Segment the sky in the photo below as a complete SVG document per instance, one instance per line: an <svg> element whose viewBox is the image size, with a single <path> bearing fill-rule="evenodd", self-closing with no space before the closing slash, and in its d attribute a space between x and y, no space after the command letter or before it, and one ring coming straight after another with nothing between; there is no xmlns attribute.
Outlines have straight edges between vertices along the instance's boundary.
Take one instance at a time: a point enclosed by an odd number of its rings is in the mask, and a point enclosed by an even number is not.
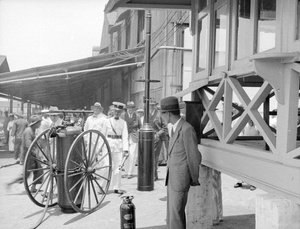
<svg viewBox="0 0 300 229"><path fill-rule="evenodd" d="M92 56L92 50L93 46L100 46L101 36L104 17L104 8L108 0L0 0L0 55L5 55L11 72L35 67L65 62Z"/></svg>

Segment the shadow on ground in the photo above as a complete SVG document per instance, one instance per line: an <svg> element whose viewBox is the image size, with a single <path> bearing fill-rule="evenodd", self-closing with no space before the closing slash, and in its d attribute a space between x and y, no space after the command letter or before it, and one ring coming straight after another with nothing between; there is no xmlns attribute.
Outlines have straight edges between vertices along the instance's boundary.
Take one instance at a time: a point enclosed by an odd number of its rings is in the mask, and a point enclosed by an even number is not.
<svg viewBox="0 0 300 229"><path fill-rule="evenodd" d="M249 215L244 215L228 216L224 217L224 220L218 225L213 226L213 229L255 229L255 214L247 214Z"/></svg>
<svg viewBox="0 0 300 229"><path fill-rule="evenodd" d="M166 225L162 225L160 226L154 226L148 227L136 228L139 229L166 229Z"/></svg>

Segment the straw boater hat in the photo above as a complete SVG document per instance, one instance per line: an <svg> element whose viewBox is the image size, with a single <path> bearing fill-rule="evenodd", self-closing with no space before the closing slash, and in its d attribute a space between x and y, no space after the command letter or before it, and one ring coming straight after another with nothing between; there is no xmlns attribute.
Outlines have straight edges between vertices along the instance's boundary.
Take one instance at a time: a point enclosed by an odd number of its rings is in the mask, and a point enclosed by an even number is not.
<svg viewBox="0 0 300 229"><path fill-rule="evenodd" d="M127 106L125 104L118 102L113 102L113 104L115 108L116 111L122 110Z"/></svg>
<svg viewBox="0 0 300 229"><path fill-rule="evenodd" d="M154 100L154 99L150 99L149 101L149 105L152 105L153 106L158 104L159 103Z"/></svg>
<svg viewBox="0 0 300 229"><path fill-rule="evenodd" d="M22 111L18 111L13 114L18 117L24 118L24 115Z"/></svg>
<svg viewBox="0 0 300 229"><path fill-rule="evenodd" d="M49 113L49 110L48 109L44 109L40 111L42 112L40 113L44 114Z"/></svg>
<svg viewBox="0 0 300 229"><path fill-rule="evenodd" d="M136 112L139 113L144 113L144 110L141 108L139 108L139 110L138 108Z"/></svg>
<svg viewBox="0 0 300 229"><path fill-rule="evenodd" d="M41 117L38 115L32 115L30 118L30 122L29 126L31 126L37 123L42 121Z"/></svg>
<svg viewBox="0 0 300 229"><path fill-rule="evenodd" d="M110 105L109 108L111 110L115 110L115 106L114 105Z"/></svg>
<svg viewBox="0 0 300 229"><path fill-rule="evenodd" d="M173 96L171 96L169 97L164 98L160 101L160 105L159 108L161 111L162 112L166 112L175 111L179 110L183 108L183 103L179 104L178 98Z"/></svg>
<svg viewBox="0 0 300 229"><path fill-rule="evenodd" d="M58 107L54 106L50 106L49 111L49 115L59 115L60 113Z"/></svg>
<svg viewBox="0 0 300 229"><path fill-rule="evenodd" d="M102 110L104 108L102 107L100 102L94 102L96 103L92 106L91 107L92 111L94 108L98 108Z"/></svg>
<svg viewBox="0 0 300 229"><path fill-rule="evenodd" d="M127 105L126 108L135 108L136 107L133 101L129 101L128 103L127 101Z"/></svg>

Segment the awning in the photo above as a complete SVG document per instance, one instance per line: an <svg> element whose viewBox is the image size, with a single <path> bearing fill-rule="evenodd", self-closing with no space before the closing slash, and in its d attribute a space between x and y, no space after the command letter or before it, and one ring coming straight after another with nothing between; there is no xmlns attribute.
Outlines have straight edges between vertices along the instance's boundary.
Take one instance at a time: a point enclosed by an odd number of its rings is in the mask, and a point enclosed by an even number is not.
<svg viewBox="0 0 300 229"><path fill-rule="evenodd" d="M82 108L87 105L87 101L93 100L93 93L103 85L107 78L115 75L117 71L120 71L127 67L134 67L139 64L138 60L143 60L144 52L144 46L110 53L87 58L56 64L0 74L0 93L9 95L20 98L24 101L38 103L45 106L54 105L66 109L73 109Z"/></svg>
<svg viewBox="0 0 300 229"><path fill-rule="evenodd" d="M192 82L191 82L189 87L173 95L174 96L178 98L182 97L202 87L207 85L208 83L208 79L203 79L203 80Z"/></svg>
<svg viewBox="0 0 300 229"><path fill-rule="evenodd" d="M157 0L109 0L109 1L106 5L105 9L105 13L109 13L115 10L120 7L123 7L131 9L160 9L170 9L187 10L191 10L191 0L163 0L165 1Z"/></svg>

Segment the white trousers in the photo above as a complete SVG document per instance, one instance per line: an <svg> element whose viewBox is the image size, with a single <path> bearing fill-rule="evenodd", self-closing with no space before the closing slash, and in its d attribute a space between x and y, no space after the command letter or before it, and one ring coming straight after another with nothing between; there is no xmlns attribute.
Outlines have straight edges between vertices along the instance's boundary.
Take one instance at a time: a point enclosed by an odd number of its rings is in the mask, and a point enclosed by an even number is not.
<svg viewBox="0 0 300 229"><path fill-rule="evenodd" d="M124 170L125 168L125 173L129 175L133 175L136 174L135 163L136 165L138 150L138 143L134 143L130 137L129 142L129 156L125 163Z"/></svg>
<svg viewBox="0 0 300 229"><path fill-rule="evenodd" d="M112 170L111 187L115 190L120 190L121 188L121 171L119 169L119 165L121 164L123 156L123 152L113 152L111 153L112 159Z"/></svg>

